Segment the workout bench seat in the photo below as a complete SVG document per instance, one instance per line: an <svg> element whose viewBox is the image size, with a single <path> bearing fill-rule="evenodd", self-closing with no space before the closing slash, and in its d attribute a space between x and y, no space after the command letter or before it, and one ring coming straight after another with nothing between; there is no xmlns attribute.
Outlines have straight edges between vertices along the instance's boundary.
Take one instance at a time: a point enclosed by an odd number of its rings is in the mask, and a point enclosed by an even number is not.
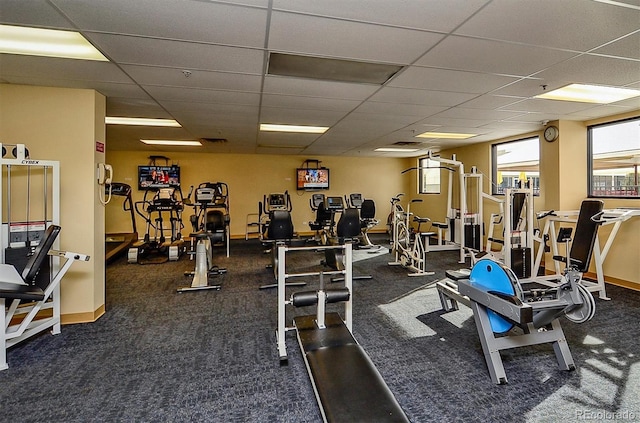
<svg viewBox="0 0 640 423"><path fill-rule="evenodd" d="M327 313L325 323L327 328L320 330L316 327L315 320L316 316L303 316L294 318L299 340L308 368L312 375L312 379L326 422L408 422L407 417L374 365L363 349L355 340L337 313Z"/></svg>

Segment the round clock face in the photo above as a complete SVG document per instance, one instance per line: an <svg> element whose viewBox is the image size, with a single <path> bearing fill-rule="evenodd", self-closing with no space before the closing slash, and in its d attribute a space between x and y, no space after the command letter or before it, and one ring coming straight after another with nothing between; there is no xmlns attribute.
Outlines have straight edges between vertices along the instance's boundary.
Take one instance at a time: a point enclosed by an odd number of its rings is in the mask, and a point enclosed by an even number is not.
<svg viewBox="0 0 640 423"><path fill-rule="evenodd" d="M545 129L544 133L544 137L546 141L551 142L557 139L558 135L558 129L554 126L550 126Z"/></svg>

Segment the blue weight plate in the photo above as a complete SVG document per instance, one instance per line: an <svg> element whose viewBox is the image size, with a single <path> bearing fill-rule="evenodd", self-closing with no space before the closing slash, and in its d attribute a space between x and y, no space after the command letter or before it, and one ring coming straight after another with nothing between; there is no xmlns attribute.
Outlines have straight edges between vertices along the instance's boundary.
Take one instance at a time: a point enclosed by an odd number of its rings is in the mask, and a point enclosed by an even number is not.
<svg viewBox="0 0 640 423"><path fill-rule="evenodd" d="M493 291L510 295L516 295L516 286L518 286L518 281L510 270L499 263L486 259L481 259L473 266L470 276L470 283L486 292ZM494 333L501 334L507 332L516 325L488 308L487 311L491 327Z"/></svg>

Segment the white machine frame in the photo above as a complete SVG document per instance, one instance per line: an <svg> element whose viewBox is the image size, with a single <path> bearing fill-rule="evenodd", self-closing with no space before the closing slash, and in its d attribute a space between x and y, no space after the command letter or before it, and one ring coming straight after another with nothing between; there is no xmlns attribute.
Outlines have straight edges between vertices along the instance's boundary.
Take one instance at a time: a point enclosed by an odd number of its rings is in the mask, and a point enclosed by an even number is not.
<svg viewBox="0 0 640 423"><path fill-rule="evenodd" d="M392 223L392 246L391 251L394 256L394 261L387 263L392 266L400 265L410 270L409 276L429 276L434 274L434 272L426 271L427 252L429 251L429 242L428 237L434 234L433 232L415 232L413 241L411 241L411 218L410 205L414 202L421 202L421 199L416 199L410 200L405 211L398 201L394 202L395 199L400 197L395 197L392 201L393 216Z"/></svg>
<svg viewBox="0 0 640 423"><path fill-rule="evenodd" d="M583 278L581 282L590 292L597 292L600 299L606 300L610 300L606 293L605 278L604 276L603 265L622 223L634 217L640 216L640 208L618 208L614 209L605 209L599 217L595 220L603 226L608 225L614 225L601 248L600 241L601 230L598 231L594 245L593 254L593 258L596 271L596 281L590 281ZM538 273L544 254L544 243L545 235L548 235L551 246L551 253L558 256L559 252L557 241L557 229L556 224L563 223L576 224L579 210L573 210L571 211L554 211L553 214L546 216L545 225L543 230L539 237L534 238L542 245L539 246L533 267L533 276ZM547 278L555 278L562 273L558 262L554 260L554 266L555 274Z"/></svg>
<svg viewBox="0 0 640 423"><path fill-rule="evenodd" d="M344 258L344 270L322 272L325 275L344 275L344 287L348 289L349 293L352 293L352 263L353 259L351 242L340 245L318 246L309 246L293 247L282 244L274 245L273 248L277 248L278 265L277 270L278 306L278 320L276 334L277 344L279 356L281 361L287 361L286 338L286 331L296 330L294 326L287 326L286 320L286 307L292 303L286 297L286 293L287 279L296 277L319 276L320 272L287 273L286 268L286 253L292 251L303 251L307 250L316 251L327 250L325 249L343 250ZM352 304L352 295L350 295L349 300L344 302L344 322L349 331L352 332L353 311ZM324 302L319 302L317 306L322 307L320 304Z"/></svg>

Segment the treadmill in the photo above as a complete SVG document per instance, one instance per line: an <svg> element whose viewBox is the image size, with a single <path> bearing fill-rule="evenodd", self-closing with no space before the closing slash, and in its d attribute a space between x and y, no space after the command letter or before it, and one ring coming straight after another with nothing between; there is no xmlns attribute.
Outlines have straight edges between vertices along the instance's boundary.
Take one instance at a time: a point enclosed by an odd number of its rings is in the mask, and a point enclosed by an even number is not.
<svg viewBox="0 0 640 423"><path fill-rule="evenodd" d="M128 249L138 238L134 211L131 192L131 186L127 184L114 182L110 184L111 192L112 196L124 197L123 206L123 210L130 213L132 225L132 232L118 233L109 233L105 234L105 259L106 263L110 262L128 250ZM109 190L109 184L105 189Z"/></svg>

